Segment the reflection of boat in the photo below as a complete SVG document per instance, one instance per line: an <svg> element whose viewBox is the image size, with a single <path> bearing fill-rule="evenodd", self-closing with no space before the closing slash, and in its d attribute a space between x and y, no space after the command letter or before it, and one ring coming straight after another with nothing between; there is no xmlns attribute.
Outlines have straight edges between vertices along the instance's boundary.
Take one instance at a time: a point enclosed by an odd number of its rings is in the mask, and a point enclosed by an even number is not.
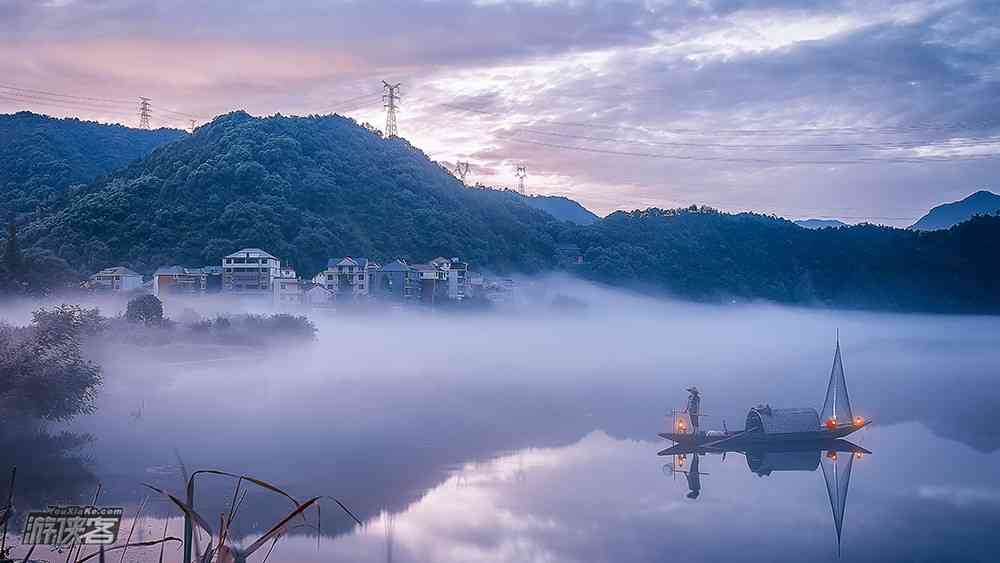
<svg viewBox="0 0 1000 563"><path fill-rule="evenodd" d="M676 420L672 431L658 434L680 445L741 450L753 445L783 443L799 441L811 442L843 438L867 425L871 422L853 414L849 400L838 341L832 370L822 411L818 412L812 408L773 408L769 405L759 405L749 409L744 430L736 431L723 430L701 431L697 424L699 413L695 410L700 403L700 396L695 388L688 389L692 394L687 413L692 422L690 433L683 418ZM666 449L660 455L671 455L670 449Z"/></svg>
<svg viewBox="0 0 1000 563"><path fill-rule="evenodd" d="M702 491L700 465L699 457L708 454L721 454L724 460L728 451L744 454L749 470L759 476L768 476L775 472L796 471L815 471L818 467L822 468L837 532L838 554L849 482L854 459L871 452L842 438L868 425L870 421L854 415L850 405L838 342L824 404L821 413L812 408L778 409L763 404L749 409L745 429L740 431L703 431L698 428L701 395L696 388L688 388L691 395L686 412L691 422L690 433L683 418L675 419L673 431L658 435L672 441L676 444L659 452L660 456L674 456L674 461L663 468L686 475L690 491L687 498L697 499ZM685 470L682 465L691 457L690 469Z"/></svg>
<svg viewBox="0 0 1000 563"><path fill-rule="evenodd" d="M843 520L846 508L847 493L854 460L872 452L862 447L842 439L829 439L813 441L802 440L782 443L757 443L745 449L722 447L708 447L684 444L678 444L666 450L661 451L659 455L674 455L674 461L663 466L672 473L683 473L687 479L689 491L688 498L697 499L702 491L701 476L709 474L700 472L700 458L707 454L723 454L723 460L729 451L745 455L749 470L759 476L768 476L775 472L804 471L814 471L818 468L822 468L836 530L839 553ZM683 468L690 458L689 469Z"/></svg>

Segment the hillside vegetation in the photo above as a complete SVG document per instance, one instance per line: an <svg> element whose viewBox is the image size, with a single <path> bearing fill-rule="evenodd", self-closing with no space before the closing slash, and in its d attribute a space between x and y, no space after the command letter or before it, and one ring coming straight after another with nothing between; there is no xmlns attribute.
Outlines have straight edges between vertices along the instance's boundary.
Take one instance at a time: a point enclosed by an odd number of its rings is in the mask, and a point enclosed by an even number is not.
<svg viewBox="0 0 1000 563"><path fill-rule="evenodd" d="M553 236L559 225L552 217L517 201L516 193L465 189L452 175L401 139L387 139L341 116L256 118L239 111L215 119L191 136L169 144L129 168L85 188L61 210L28 225L22 233L26 244L48 249L85 272L110 264L124 264L146 274L165 264L218 264L224 255L246 246L265 248L309 276L324 268L328 258L341 255L366 256L381 260L398 257L424 261L439 255L460 256L484 268L533 272L545 268L553 251Z"/></svg>
<svg viewBox="0 0 1000 563"><path fill-rule="evenodd" d="M149 275L157 266L219 264L223 255L247 246L268 249L307 277L324 268L328 258L344 255L366 256L383 262L398 257L411 261L459 255L479 271L536 273L560 267L555 245L574 242L585 256L584 264L567 266L580 276L603 283L705 301L762 300L810 305L905 311L1000 312L1000 292L995 292L1000 251L1000 216L980 216L947 230L924 232L866 225L809 231L781 218L752 214L728 214L705 208L618 212L587 225L576 225L534 208L514 191L469 189L403 139L383 139L378 133L340 116L257 118L238 112L219 117L190 135L181 134L141 159L86 185L67 188L44 209L21 216L17 245L0 264L0 292L42 294L104 267L120 264ZM69 129L68 138L52 142L53 147L78 141L88 148L97 142L85 137L108 131L80 121L52 120ZM59 183L27 185L24 197L34 197ZM87 174L70 170L59 177L80 178ZM31 151L31 142L18 138L15 143ZM86 173L93 174L98 165L85 164ZM0 178L8 186L12 175Z"/></svg>
<svg viewBox="0 0 1000 563"><path fill-rule="evenodd" d="M654 210L615 213L592 226L574 230L574 239L586 257L579 273L595 281L650 290L667 291L674 295L702 300L744 300L761 299L787 303L871 309L965 312L1000 312L1000 292L995 291L1000 272L1000 216L981 216L944 231L924 233L871 225L816 230L804 229L785 219L749 213L732 215L705 208Z"/></svg>
<svg viewBox="0 0 1000 563"><path fill-rule="evenodd" d="M20 112L12 115L0 115L0 218L7 220L13 213L23 221L31 219L60 204L60 198L66 189L74 185L88 183L149 154L157 147L187 135L182 130L162 129L151 131L70 119L56 119L28 112Z"/></svg>

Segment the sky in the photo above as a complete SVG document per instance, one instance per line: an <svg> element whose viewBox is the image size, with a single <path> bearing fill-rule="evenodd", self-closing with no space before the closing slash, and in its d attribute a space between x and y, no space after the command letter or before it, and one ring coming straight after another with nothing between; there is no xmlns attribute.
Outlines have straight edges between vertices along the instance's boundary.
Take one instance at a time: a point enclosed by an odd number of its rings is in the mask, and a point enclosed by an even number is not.
<svg viewBox="0 0 1000 563"><path fill-rule="evenodd" d="M729 211L752 210L794 218L825 217L907 226L936 204L960 199L981 188L995 191L1000 151L1000 5L994 1L649 0L637 2L603 0L357 1L232 1L0 0L0 113L22 110L135 125L138 96L151 98L154 126L185 127L240 108L256 115L303 115L335 112L384 128L381 80L402 84L398 133L441 163L470 162L469 183L514 187L516 166L526 166L528 193L568 196L601 215L617 210L706 205Z"/></svg>

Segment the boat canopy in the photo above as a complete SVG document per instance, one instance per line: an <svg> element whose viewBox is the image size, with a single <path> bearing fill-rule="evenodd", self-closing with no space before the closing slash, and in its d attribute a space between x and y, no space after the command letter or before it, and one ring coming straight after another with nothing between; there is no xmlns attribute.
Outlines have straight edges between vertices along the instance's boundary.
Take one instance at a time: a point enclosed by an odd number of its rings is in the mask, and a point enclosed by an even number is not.
<svg viewBox="0 0 1000 563"><path fill-rule="evenodd" d="M770 434L781 434L803 432L814 432L820 429L820 421L818 412L812 408L802 408L776 409L766 405L760 405L751 409L748 413L746 421L746 432L762 432Z"/></svg>

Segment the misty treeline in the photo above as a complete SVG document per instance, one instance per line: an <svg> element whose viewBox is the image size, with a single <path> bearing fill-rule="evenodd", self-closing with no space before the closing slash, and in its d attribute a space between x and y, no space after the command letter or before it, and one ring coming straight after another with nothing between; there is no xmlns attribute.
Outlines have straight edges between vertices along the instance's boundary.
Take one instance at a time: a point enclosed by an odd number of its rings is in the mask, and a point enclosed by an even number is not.
<svg viewBox="0 0 1000 563"><path fill-rule="evenodd" d="M256 118L240 111L216 118L192 135L161 136L164 144L136 162L100 177L90 168L90 183L54 189L62 195L36 212L20 207L15 215L20 259L0 265L0 292L39 295L77 286L82 278L104 267L123 265L147 275L162 265L219 265L223 256L242 247L259 247L275 254L307 278L326 267L328 258L346 255L365 256L384 263L396 258L420 262L439 256L461 256L477 271L535 273L565 268L584 278L606 284L701 301L763 300L817 306L886 310L983 313L1000 312L1000 293L992 290L998 267L1000 217L979 217L945 231L922 233L872 225L816 230L803 229L782 218L749 213L730 214L703 207L617 212L586 227L565 222L525 204L525 199L510 191L469 189L403 139L386 139L344 117L328 116ZM16 134L40 139L35 143L19 139L18 146L59 154L69 151L76 137L96 134L92 124L25 115ZM557 245L575 243L585 258L583 265L563 266L556 256ZM1 189L31 192L32 175L19 172ZM149 133L121 128L114 135ZM47 174L44 165L29 172Z"/></svg>
<svg viewBox="0 0 1000 563"><path fill-rule="evenodd" d="M134 296L128 303L125 312L120 317L105 319L109 341L143 345L165 345L182 342L248 346L263 346L293 342L309 342L315 340L318 328L307 317L281 313L267 315L250 313L204 316L192 308L184 308L174 319L165 315L162 303L157 297L148 294Z"/></svg>
<svg viewBox="0 0 1000 563"><path fill-rule="evenodd" d="M919 232L865 224L835 229L809 230L781 218L750 213L726 214L707 207L683 209L616 212L590 227L575 228L573 238L584 252L584 263L576 270L585 278L613 285L631 287L705 301L760 300L821 306L881 310L981 313L1000 313L1000 294L995 287L1000 274L1000 216L977 216L948 230Z"/></svg>
<svg viewBox="0 0 1000 563"><path fill-rule="evenodd" d="M203 319L191 310L185 311L185 322L174 321L162 316L162 307L154 296L144 295L133 300L125 314L119 317L103 317L98 309L66 304L35 310L30 325L19 327L0 321L0 410L7 416L25 416L40 420L63 421L92 411L98 388L102 382L101 367L87 357L88 349L106 344L116 345L161 346L182 342L246 346L259 346L273 343L308 342L315 339L316 329L309 319L285 314L265 315L244 314Z"/></svg>

